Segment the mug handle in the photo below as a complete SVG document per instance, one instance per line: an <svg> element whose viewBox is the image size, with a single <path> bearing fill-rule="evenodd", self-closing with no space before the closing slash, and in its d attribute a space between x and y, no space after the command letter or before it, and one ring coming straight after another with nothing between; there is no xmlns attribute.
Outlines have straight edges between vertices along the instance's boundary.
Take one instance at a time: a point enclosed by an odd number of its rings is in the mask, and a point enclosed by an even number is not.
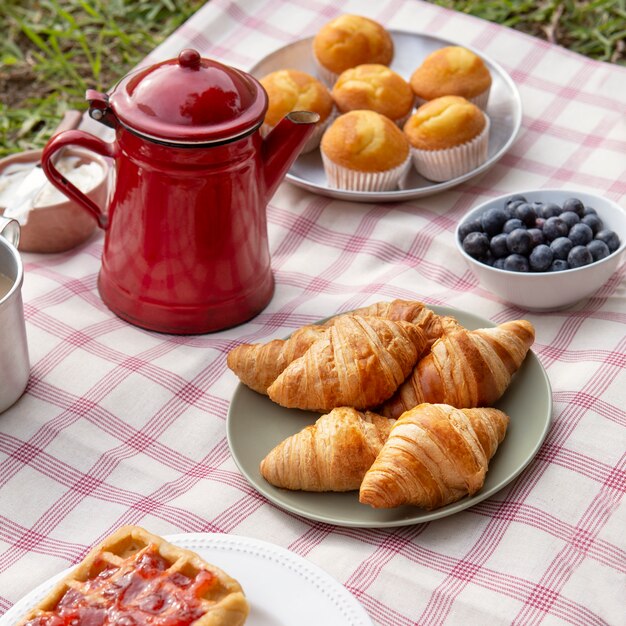
<svg viewBox="0 0 626 626"><path fill-rule="evenodd" d="M55 135L46 145L43 151L41 163L44 172L51 183L64 194L76 202L95 218L100 228L104 230L108 229L108 217L100 207L59 172L54 165L53 156L62 148L69 145L76 145L90 150L102 156L115 159L118 153L117 143L108 143L95 136L80 130L68 130Z"/></svg>
<svg viewBox="0 0 626 626"><path fill-rule="evenodd" d="M20 226L17 220L0 215L0 236L2 236L17 249L18 247L20 236Z"/></svg>

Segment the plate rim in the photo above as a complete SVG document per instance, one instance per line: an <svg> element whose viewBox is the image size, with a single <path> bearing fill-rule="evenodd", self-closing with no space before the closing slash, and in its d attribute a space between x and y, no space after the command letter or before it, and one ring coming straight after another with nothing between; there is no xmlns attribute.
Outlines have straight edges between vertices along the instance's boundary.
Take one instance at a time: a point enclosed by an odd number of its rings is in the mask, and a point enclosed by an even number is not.
<svg viewBox="0 0 626 626"><path fill-rule="evenodd" d="M260 551L267 552L268 556L277 555L282 559L281 565L287 565L286 570L295 571L289 564L293 564L296 569L303 569L325 583L336 594L354 610L357 618L365 619L368 626L373 624L372 619L363 606L353 594L342 583L323 568L310 560L282 546L266 540L248 536L228 533L198 532L170 534L162 536L168 541L183 548L193 550L197 548L182 545L187 541L192 542L196 540L200 541L207 540L216 542L215 548L219 548L219 544L248 547L252 547ZM321 586L315 585L318 590Z"/></svg>
<svg viewBox="0 0 626 626"><path fill-rule="evenodd" d="M523 105L519 89L508 72L497 62L491 57L471 45L419 31L409 31L401 29L386 29L393 36L425 38L440 43L442 47L452 45L461 46L475 53L496 69L500 78L505 82L511 92L515 115L511 134L503 146L490 158L478 167L463 175L450 180L432 184L426 187L388 191L355 191L336 189L316 184L291 173L291 167L285 176L286 180L299 187L318 194L337 199L361 202L399 202L409 199L433 195L451 188L479 175L497 163L508 151L519 136L523 119ZM248 71L253 77L259 66L277 55L294 46L313 41L314 35L294 40L274 50L255 63Z"/></svg>
<svg viewBox="0 0 626 626"><path fill-rule="evenodd" d="M408 518L393 520L365 522L335 519L327 515L304 512L296 506L282 500L271 492L257 488L257 480L252 477L233 450L233 426L232 407L236 396L242 389L252 391L239 381L232 395L226 418L226 432L229 451L237 467L252 488L269 502L278 508L310 521L320 522L342 527L361 528L392 528L423 523L450 516L472 507L497 493L518 477L534 459L544 442L550 430L553 419L553 396L550 381L545 369L531 348L525 358L534 361L545 387L547 405L547 412L543 427L536 442L520 465L500 482L487 489L482 489L472 496L463 498L446 506ZM468 311L440 305L427 304L425 305L439 315L454 315L460 313L474 318L474 322L485 325L480 327L492 327L498 325L487 319ZM425 510L414 506L418 513ZM326 321L329 317L317 321L319 323Z"/></svg>

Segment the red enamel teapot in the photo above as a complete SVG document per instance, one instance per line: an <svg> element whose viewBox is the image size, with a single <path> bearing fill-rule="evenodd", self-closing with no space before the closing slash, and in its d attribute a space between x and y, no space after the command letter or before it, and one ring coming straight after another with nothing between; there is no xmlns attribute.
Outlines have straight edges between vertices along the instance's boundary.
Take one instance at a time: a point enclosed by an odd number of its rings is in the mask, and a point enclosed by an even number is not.
<svg viewBox="0 0 626 626"><path fill-rule="evenodd" d="M48 180L92 215L105 234L98 289L104 303L121 318L146 329L175 334L207 333L236 325L253 317L270 302L274 289L267 235L266 205L320 118L314 113L301 111L288 114L264 140L259 132L267 107L267 94L255 77L201 56L196 50L183 50L178 57L136 71L123 78L108 95L88 90L89 115L116 130L115 141L111 143L77 129L60 133L47 142L41 161ZM101 208L59 173L54 164L54 155L66 145L78 145L115 160L116 182L107 208Z"/></svg>

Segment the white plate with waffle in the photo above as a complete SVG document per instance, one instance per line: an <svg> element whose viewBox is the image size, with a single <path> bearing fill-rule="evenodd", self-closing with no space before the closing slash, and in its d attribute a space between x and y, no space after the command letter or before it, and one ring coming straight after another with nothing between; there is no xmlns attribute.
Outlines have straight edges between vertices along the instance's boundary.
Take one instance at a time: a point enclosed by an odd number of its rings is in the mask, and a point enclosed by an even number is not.
<svg viewBox="0 0 626 626"><path fill-rule="evenodd" d="M340 624L344 626L372 626L372 622L364 609L345 587L320 568L307 560L279 546L253 538L213 533L187 533L163 537L175 546L193 551L203 559L228 573L240 583L250 607L250 612L244 626L318 626L322 624ZM12 607L0 620L0 626L14 626L34 606L47 596L57 583L74 568L70 568L38 586Z"/></svg>

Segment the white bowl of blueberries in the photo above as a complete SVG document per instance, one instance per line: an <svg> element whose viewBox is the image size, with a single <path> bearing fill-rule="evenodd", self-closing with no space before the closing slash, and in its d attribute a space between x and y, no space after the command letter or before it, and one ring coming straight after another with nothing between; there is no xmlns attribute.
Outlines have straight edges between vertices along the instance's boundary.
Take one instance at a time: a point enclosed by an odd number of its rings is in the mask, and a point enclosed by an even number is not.
<svg viewBox="0 0 626 626"><path fill-rule="evenodd" d="M555 189L539 189L504 195L488 201L472 209L458 225L455 234L455 241L460 252L483 286L506 301L530 310L553 310L569 306L591 295L607 282L618 267L626 249L626 211L613 201L587 192Z"/></svg>

